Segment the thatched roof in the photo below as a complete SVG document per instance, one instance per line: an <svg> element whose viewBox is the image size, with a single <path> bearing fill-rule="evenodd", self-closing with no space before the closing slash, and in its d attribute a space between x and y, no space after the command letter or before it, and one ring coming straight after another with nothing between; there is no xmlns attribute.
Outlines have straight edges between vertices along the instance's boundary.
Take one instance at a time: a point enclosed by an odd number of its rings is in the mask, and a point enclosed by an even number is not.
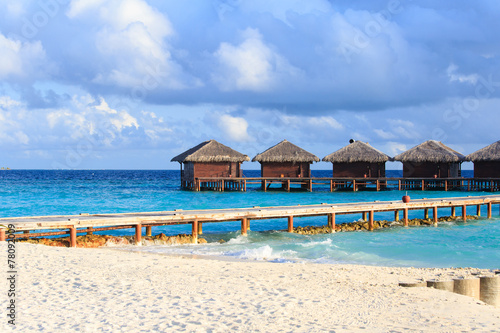
<svg viewBox="0 0 500 333"><path fill-rule="evenodd" d="M392 159L389 156L374 148L367 143L360 141L354 141L354 142L324 157L322 160L326 162L339 163L369 162L370 163L383 163Z"/></svg>
<svg viewBox="0 0 500 333"><path fill-rule="evenodd" d="M250 161L249 157L234 150L214 140L210 140L202 143L196 146L173 158L171 161L184 162L237 162Z"/></svg>
<svg viewBox="0 0 500 333"><path fill-rule="evenodd" d="M301 148L291 143L286 140L283 140L278 144L255 156L251 161L264 162L275 162L279 163L286 162L319 162L320 160L316 155L312 154Z"/></svg>
<svg viewBox="0 0 500 333"><path fill-rule="evenodd" d="M421 163L425 162L438 163L444 163L461 162L465 160L465 156L458 152L448 147L442 143L438 141L433 140L429 140L419 145L414 147L409 150L394 157L394 160L404 162L408 162Z"/></svg>
<svg viewBox="0 0 500 333"><path fill-rule="evenodd" d="M466 160L469 161L477 162L494 161L500 161L500 141L498 141L494 143L473 153L466 156Z"/></svg>

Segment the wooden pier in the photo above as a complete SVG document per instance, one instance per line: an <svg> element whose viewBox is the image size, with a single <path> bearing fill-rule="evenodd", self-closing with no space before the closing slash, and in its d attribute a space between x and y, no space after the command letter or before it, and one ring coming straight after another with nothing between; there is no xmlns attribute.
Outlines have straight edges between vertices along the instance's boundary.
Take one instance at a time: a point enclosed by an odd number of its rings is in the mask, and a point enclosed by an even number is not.
<svg viewBox="0 0 500 333"><path fill-rule="evenodd" d="M344 190L350 191L367 190L373 190L378 191L387 189L408 190L436 190L449 191L453 190L468 191L489 191L493 192L500 191L500 178L339 178L317 177L204 177L197 177L193 183L183 185L184 188L196 191L206 190L223 191L229 190L238 191L247 191L248 186L256 186L264 191L271 189L282 189L289 192L294 186L302 190L313 191L313 186L325 188L329 188L330 192Z"/></svg>
<svg viewBox="0 0 500 333"><path fill-rule="evenodd" d="M89 234L99 231L131 228L135 230L135 242L140 245L142 234L142 228L146 227L146 233L149 237L152 232L152 227L182 224L191 224L193 240L195 243L202 229L202 224L235 221L241 221L241 234L246 235L251 220L274 219L283 219L287 221L287 231L292 232L294 218L300 217L325 216L330 230L335 231L336 215L359 214L369 223L369 229L373 230L375 212L394 212L394 220L399 221L400 212L403 213L403 225L408 226L408 211L413 210L423 210L426 217L432 209L434 221L437 225L438 215L438 209L449 209L452 216L456 216L456 207L460 209L463 223L467 221L466 209L471 206L475 206L479 215L482 206L486 206L487 218L492 218L492 206L500 203L500 195L489 196L431 199L420 199L405 203L401 201L347 203L335 204L300 205L292 206L242 208L230 209L188 210L180 210L157 212L105 214L92 214L22 217L0 218L0 241L4 241L8 238L29 238L60 235L69 235L70 241L70 246L75 247L77 234Z"/></svg>

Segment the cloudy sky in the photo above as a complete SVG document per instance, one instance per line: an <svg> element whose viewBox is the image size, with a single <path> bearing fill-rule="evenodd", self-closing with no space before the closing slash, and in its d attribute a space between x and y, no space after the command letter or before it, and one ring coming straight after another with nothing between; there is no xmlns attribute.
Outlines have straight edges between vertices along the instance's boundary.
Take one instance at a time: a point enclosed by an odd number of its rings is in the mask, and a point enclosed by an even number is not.
<svg viewBox="0 0 500 333"><path fill-rule="evenodd" d="M212 138L252 157L285 138L322 158L345 145L351 138L365 141L392 156L429 139L439 140L463 153L467 154L500 139L500 3L496 0L473 1L459 0L362 0L356 1L296 0L72 0L0 1L0 166L13 168L136 169L176 169L178 164L169 162L172 157L201 142ZM330 169L326 163L320 163L315 168ZM255 163L245 163L244 168L256 168Z"/></svg>

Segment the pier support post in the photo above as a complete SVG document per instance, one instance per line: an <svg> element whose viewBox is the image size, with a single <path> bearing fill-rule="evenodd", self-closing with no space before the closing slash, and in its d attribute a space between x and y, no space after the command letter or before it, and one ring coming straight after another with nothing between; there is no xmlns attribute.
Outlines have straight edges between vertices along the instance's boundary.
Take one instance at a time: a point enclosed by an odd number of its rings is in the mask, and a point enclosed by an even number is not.
<svg viewBox="0 0 500 333"><path fill-rule="evenodd" d="M199 225L198 220L194 220L192 223L192 243L197 244L198 242L198 227Z"/></svg>
<svg viewBox="0 0 500 333"><path fill-rule="evenodd" d="M286 230L290 233L294 232L293 231L293 216L288 216L288 230Z"/></svg>
<svg viewBox="0 0 500 333"><path fill-rule="evenodd" d="M372 231L373 231L374 227L374 211L369 211L369 230Z"/></svg>
<svg viewBox="0 0 500 333"><path fill-rule="evenodd" d="M405 208L403 212L403 214L404 226L407 227L408 225L408 208Z"/></svg>
<svg viewBox="0 0 500 333"><path fill-rule="evenodd" d="M138 224L136 225L135 226L135 241L136 245L141 245L142 233L142 224Z"/></svg>
<svg viewBox="0 0 500 333"><path fill-rule="evenodd" d="M70 247L75 248L77 247L77 242L76 238L77 236L76 229L75 227L71 227L69 230L70 234Z"/></svg>
<svg viewBox="0 0 500 333"><path fill-rule="evenodd" d="M367 212L363 212L362 215L362 220L366 222L367 220Z"/></svg>
<svg viewBox="0 0 500 333"><path fill-rule="evenodd" d="M424 210L424 219L429 219L429 210L430 209L426 208Z"/></svg>
<svg viewBox="0 0 500 333"><path fill-rule="evenodd" d="M394 220L397 222L399 222L400 218L399 214L399 210L395 210L397 211L394 211Z"/></svg>
<svg viewBox="0 0 500 333"><path fill-rule="evenodd" d="M479 218L481 215L481 205L477 205L477 211L476 209L477 214L476 214Z"/></svg>
<svg viewBox="0 0 500 333"><path fill-rule="evenodd" d="M454 207L451 207L451 215L452 217L456 217L456 207L452 206Z"/></svg>
<svg viewBox="0 0 500 333"><path fill-rule="evenodd" d="M152 235L152 227L150 226L146 226L146 236L151 237Z"/></svg>
<svg viewBox="0 0 500 333"><path fill-rule="evenodd" d="M434 226L437 226L438 222L438 207L436 206L434 207L433 208L433 214Z"/></svg>
<svg viewBox="0 0 500 333"><path fill-rule="evenodd" d="M467 218L466 205L462 205L462 216L463 222L466 222L467 220Z"/></svg>
<svg viewBox="0 0 500 333"><path fill-rule="evenodd" d="M490 201L487 205L487 218L490 219L492 218L492 204Z"/></svg>
<svg viewBox="0 0 500 333"><path fill-rule="evenodd" d="M203 233L203 229L202 231L203 225L202 227L202 222L198 222L198 235L202 235Z"/></svg>
<svg viewBox="0 0 500 333"><path fill-rule="evenodd" d="M93 235L93 227L88 227L87 230L87 235Z"/></svg>
<svg viewBox="0 0 500 333"><path fill-rule="evenodd" d="M241 234L245 236L247 235L247 231L248 225L247 227L248 220L247 218L243 218L242 220L241 218Z"/></svg>
<svg viewBox="0 0 500 333"><path fill-rule="evenodd" d="M6 237L5 230L6 229L2 228L0 230L0 241L5 241Z"/></svg>
<svg viewBox="0 0 500 333"><path fill-rule="evenodd" d="M333 233L335 232L336 224L336 213L331 213L329 214L328 215L328 227L330 228L330 232Z"/></svg>

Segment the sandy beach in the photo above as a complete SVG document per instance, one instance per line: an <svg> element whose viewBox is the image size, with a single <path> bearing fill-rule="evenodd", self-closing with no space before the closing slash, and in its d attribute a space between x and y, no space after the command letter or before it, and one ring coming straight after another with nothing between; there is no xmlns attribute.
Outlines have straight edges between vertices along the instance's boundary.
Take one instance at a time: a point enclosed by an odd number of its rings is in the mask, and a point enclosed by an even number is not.
<svg viewBox="0 0 500 333"><path fill-rule="evenodd" d="M18 277L16 302L17 310L15 331L22 332L174 332L226 332L230 331L249 332L395 332L405 331L426 332L460 332L465 331L500 332L500 310L475 299L443 291L426 288L401 288L397 283L423 279L470 275L478 271L473 269L428 269L377 267L352 265L288 264L261 262L241 262L175 257L149 253L127 252L111 248L83 249L58 248L29 244L17 244ZM13 330L6 318L7 296L6 268L4 269L0 303L4 313L1 326L4 332ZM6 254L6 246L1 244L1 252Z"/></svg>

